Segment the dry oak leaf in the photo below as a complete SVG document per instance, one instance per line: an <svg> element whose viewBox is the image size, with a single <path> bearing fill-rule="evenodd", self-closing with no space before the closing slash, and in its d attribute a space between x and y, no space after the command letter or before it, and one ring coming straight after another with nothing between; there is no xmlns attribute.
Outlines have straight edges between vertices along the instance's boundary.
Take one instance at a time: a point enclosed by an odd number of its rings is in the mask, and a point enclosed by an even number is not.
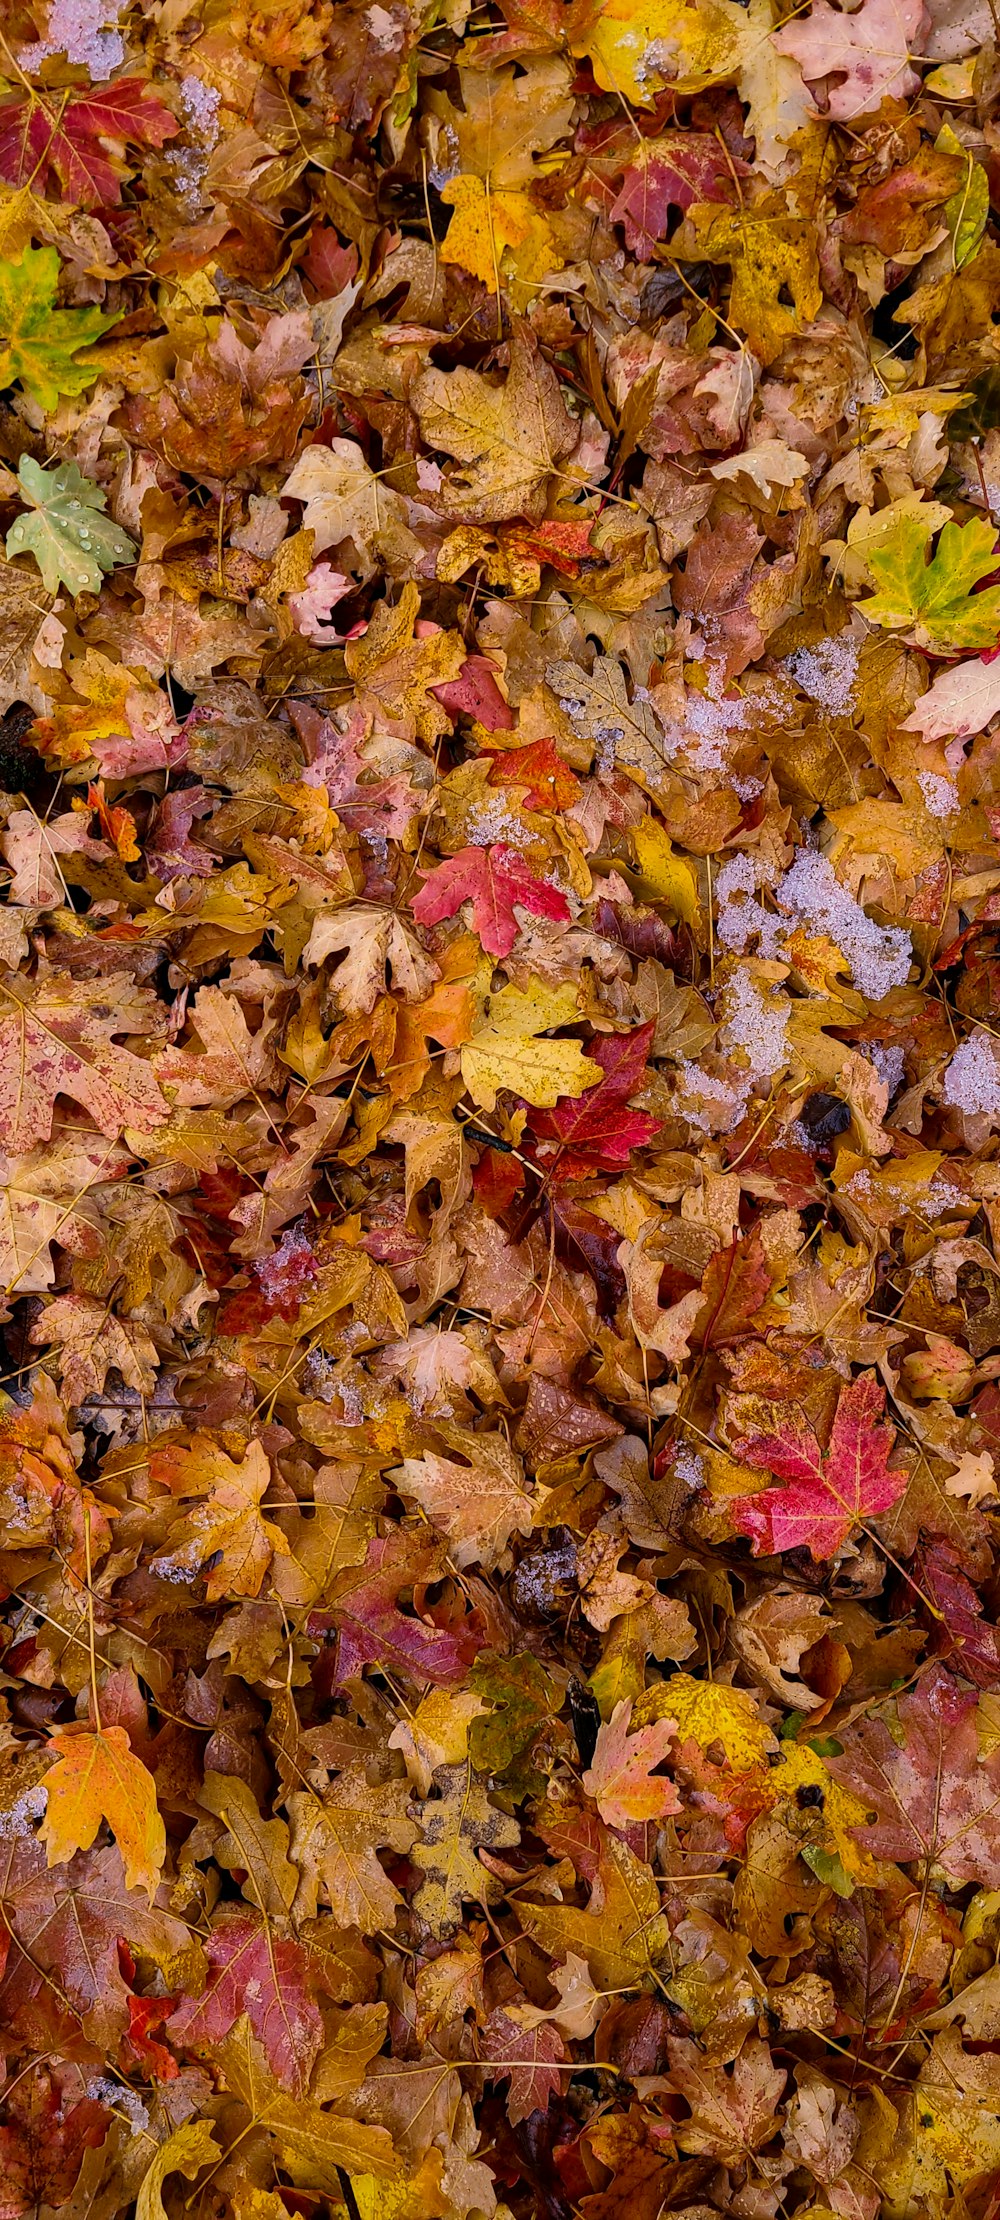
<svg viewBox="0 0 1000 2220"><path fill-rule="evenodd" d="M825 1455L812 1429L791 1415L783 1431L740 1432L737 1445L742 1461L764 1469L789 1485L733 1499L728 1507L737 1529L750 1537L756 1556L807 1547L817 1562L835 1556L855 1527L889 1509L906 1492L907 1473L888 1470L895 1439L894 1429L882 1422L886 1393L872 1374L863 1374L841 1389Z"/></svg>
<svg viewBox="0 0 1000 2220"><path fill-rule="evenodd" d="M599 655L590 674L574 661L554 661L548 668L545 681L579 737L594 742L599 763L625 770L653 794L668 781L669 748L663 726L650 699L642 693L630 703L625 673L617 658Z"/></svg>
<svg viewBox="0 0 1000 2220"><path fill-rule="evenodd" d="M445 1935L461 1922L464 1902L493 1903L502 1893L501 1884L475 1854L482 1846L494 1851L515 1847L521 1841L519 1824L493 1806L484 1786L468 1764L438 1769L433 1776L436 1793L418 1806L423 1838L411 1851L411 1860L425 1875L413 1902L435 1937Z"/></svg>
<svg viewBox="0 0 1000 2220"><path fill-rule="evenodd" d="M188 1538L177 1548L152 1558L150 1569L164 1579L176 1582L193 1581L204 1573L206 1601L213 1602L224 1596L257 1596L274 1555L288 1556L289 1546L283 1531L262 1515L259 1507L270 1483L270 1466L261 1442L250 1441L242 1464L233 1463L220 1448L213 1452L213 1494L187 1514L183 1524Z"/></svg>
<svg viewBox="0 0 1000 2220"><path fill-rule="evenodd" d="M635 1822L655 1821L681 1809L681 1802L672 1779L652 1776L654 1768L667 1757L676 1731L676 1722L669 1718L659 1718L630 1735L628 1731L632 1715L632 1701L627 1699L616 1706L610 1719L599 1726L593 1760L581 1779L585 1792L594 1798L602 1818L611 1826L622 1829Z"/></svg>
<svg viewBox="0 0 1000 2220"><path fill-rule="evenodd" d="M244 1095L256 1095L267 1089L276 1078L270 1024L265 1020L257 1033L252 1035L238 997L221 987L210 985L202 986L189 1012L191 1025L203 1047L203 1054L190 1049L166 1049L157 1059L157 1076L182 1108L207 1105L227 1108Z"/></svg>
<svg viewBox="0 0 1000 2220"><path fill-rule="evenodd" d="M544 515L549 483L576 446L577 430L565 407L556 374L538 352L536 340L525 325L514 325L510 343L510 368L503 384L493 384L484 374L464 367L448 372L433 367L416 378L411 396L427 444L455 458L465 469L444 480L439 497L447 513L470 522L497 522L520 515L535 521Z"/></svg>
<svg viewBox="0 0 1000 2220"><path fill-rule="evenodd" d="M109 1368L117 1368L126 1387L141 1395L152 1395L157 1381L158 1352L147 1331L137 1320L118 1318L106 1303L80 1292L57 1296L36 1321L29 1336L33 1346L57 1347L59 1374L64 1395L70 1404L81 1404L91 1395L101 1395Z"/></svg>
<svg viewBox="0 0 1000 2220"><path fill-rule="evenodd" d="M376 1853L383 1846L402 1854L409 1850L419 1830L406 1811L408 1783L395 1779L371 1785L362 1762L347 1768L322 1795L297 1790L287 1799L291 1831L290 1856L300 1872L295 1915L313 1919L320 1893L329 1905L338 1926L356 1926L363 1935L392 1928L401 1894L385 1873Z"/></svg>
<svg viewBox="0 0 1000 2220"><path fill-rule="evenodd" d="M858 1840L874 1857L941 1870L956 1887L970 1881L993 1889L1000 1881L1000 1754L995 1750L981 1761L977 1729L977 1697L937 1664L912 1688L842 1731L843 1753L827 1762L831 1775L868 1807L869 1821L852 1829Z"/></svg>
<svg viewBox="0 0 1000 2220"><path fill-rule="evenodd" d="M314 534L314 554L349 543L357 558L353 567L369 578L382 558L395 573L420 560L423 551L408 527L405 502L383 478L375 476L355 441L337 438L327 445L306 447L282 488L282 498L294 498L304 504L303 527Z"/></svg>
<svg viewBox="0 0 1000 2220"><path fill-rule="evenodd" d="M514 905L536 916L568 921L571 909L563 892L529 872L518 852L499 842L487 848L469 845L434 868L413 902L413 916L418 923L432 926L455 914L465 901L471 904L473 924L484 952L504 959L513 949L519 928Z"/></svg>
<svg viewBox="0 0 1000 2220"><path fill-rule="evenodd" d="M123 1178L129 1169L129 1154L97 1134L82 1131L21 1157L0 1157L0 1283L7 1295L45 1292L54 1279L53 1243L74 1256L96 1257L102 1245L102 1221L98 1205L100 1184Z"/></svg>
<svg viewBox="0 0 1000 2220"><path fill-rule="evenodd" d="M414 1496L429 1519L448 1538L450 1558L459 1571L479 1561L485 1570L493 1570L506 1550L514 1532L527 1535L532 1529L536 1500L525 1484L523 1465L500 1432L474 1434L443 1425L439 1430L469 1461L463 1464L430 1452L403 1461L400 1485L403 1494Z"/></svg>
<svg viewBox="0 0 1000 2220"><path fill-rule="evenodd" d="M460 634L420 618L420 593L414 582L408 580L396 605L386 598L377 604L366 628L346 644L344 653L347 670L356 687L360 708L382 729L407 742L418 740L431 749L439 736L451 730L452 719L439 694L460 677L466 653Z"/></svg>
<svg viewBox="0 0 1000 2220"><path fill-rule="evenodd" d="M625 1842L612 1835L604 1838L586 1909L569 1904L535 1904L520 1900L521 1920L543 1950L563 1960L572 1952L585 1959L596 1987L604 1991L625 1990L647 1984L670 1945L670 1927L660 1908L660 1893L651 1866L637 1858Z"/></svg>
<svg viewBox="0 0 1000 2220"><path fill-rule="evenodd" d="M783 2070L773 2066L769 2044L751 2035L744 2044L730 2071L722 2064L707 2061L695 2043L678 2038L668 2041L670 2086L690 2105L691 2118L673 2124L680 2149L713 2157L725 2163L737 2163L769 2142L779 2126L776 2108L787 2078Z"/></svg>
<svg viewBox="0 0 1000 2220"><path fill-rule="evenodd" d="M169 1109L148 1063L113 1041L113 1034L147 1035L157 1023L159 1008L154 997L138 988L91 978L73 979L58 973L35 983L10 973L0 983L0 1145L19 1156L50 1136L58 1095L65 1095L82 1105L102 1132L115 1140L126 1130L147 1136L166 1120Z"/></svg>
<svg viewBox="0 0 1000 2220"><path fill-rule="evenodd" d="M210 1974L202 1995L183 1997L169 2022L169 2035L185 2045L217 2047L229 2034L244 2011L278 2084L303 2096L323 2040L323 2022L311 1990L309 1958L301 1943L277 1933L256 1909L244 1907L220 1913L205 1942Z"/></svg>
<svg viewBox="0 0 1000 2220"><path fill-rule="evenodd" d="M293 455L308 407L308 392L296 373L315 350L310 315L304 310L272 318L255 348L248 348L227 318L213 340L178 365L174 377L153 394L136 396L126 407L127 426L146 446L164 455L172 465L210 483L226 483L263 465L286 461Z"/></svg>
<svg viewBox="0 0 1000 2220"><path fill-rule="evenodd" d="M91 1730L58 1730L48 1744L56 1760L43 1778L48 1801L41 1831L50 1865L66 1863L76 1851L90 1849L103 1822L113 1831L123 1862L126 1888L146 1888L151 1903L158 1886L166 1852L166 1836L153 1777L132 1751L125 1728L115 1725Z"/></svg>

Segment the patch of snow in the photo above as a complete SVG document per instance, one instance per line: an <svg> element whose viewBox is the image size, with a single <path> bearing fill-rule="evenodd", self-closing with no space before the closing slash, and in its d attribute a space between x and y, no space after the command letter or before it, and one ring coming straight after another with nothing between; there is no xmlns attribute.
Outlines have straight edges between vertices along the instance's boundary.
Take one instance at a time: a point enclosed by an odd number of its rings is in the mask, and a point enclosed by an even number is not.
<svg viewBox="0 0 1000 2220"><path fill-rule="evenodd" d="M722 945L738 955L744 953L753 937L758 936L761 955L771 958L777 955L780 921L767 913L756 897L760 869L750 856L740 852L731 857L719 872L716 883L717 915L715 932Z"/></svg>
<svg viewBox="0 0 1000 2220"><path fill-rule="evenodd" d="M918 781L928 812L938 818L946 817L959 807L959 797L956 783L945 776L924 770L918 774Z"/></svg>
<svg viewBox="0 0 1000 2220"><path fill-rule="evenodd" d="M960 1044L951 1059L944 1079L943 1096L945 1103L971 1115L985 1115L1000 1125L1000 1064L992 1041L988 1035L977 1031Z"/></svg>
<svg viewBox="0 0 1000 2220"><path fill-rule="evenodd" d="M840 714L852 706L861 645L848 628L838 635L818 641L814 646L797 649L787 658L785 667L799 686L813 701L833 714Z"/></svg>
<svg viewBox="0 0 1000 2220"><path fill-rule="evenodd" d="M524 843L525 827L520 817L511 811L501 791L492 799L478 806L471 812L467 829L470 844L479 847L488 847L498 842L518 848Z"/></svg>
<svg viewBox="0 0 1000 2220"><path fill-rule="evenodd" d="M125 60L125 45L118 28L120 9L115 0L51 0L45 38L20 50L20 67L29 74L36 73L47 59L64 54L69 64L85 68L94 82L105 82Z"/></svg>
<svg viewBox="0 0 1000 2220"><path fill-rule="evenodd" d="M7 1810L0 1812L0 1839L29 1838L34 1834L30 1822L43 1816L46 1808L48 1791L43 1782L39 1782L22 1794Z"/></svg>
<svg viewBox="0 0 1000 2220"><path fill-rule="evenodd" d="M901 927L880 927L839 883L828 860L814 851L800 850L777 890L777 900L816 935L826 934L837 943L850 967L854 986L870 1001L880 1001L893 987L905 985L909 975L911 948L909 934Z"/></svg>
<svg viewBox="0 0 1000 2220"><path fill-rule="evenodd" d="M890 1099L903 1081L905 1069L905 1053L902 1047L895 1045L886 1046L880 1043L866 1043L864 1049L865 1058L871 1062L883 1083L888 1086Z"/></svg>
<svg viewBox="0 0 1000 2220"><path fill-rule="evenodd" d="M777 996L765 997L748 971L740 970L726 986L726 1021L722 1039L727 1050L742 1049L748 1058L753 1079L767 1079L788 1064L787 1032L789 1019L789 1007L786 999Z"/></svg>
<svg viewBox="0 0 1000 2220"><path fill-rule="evenodd" d="M133 2136L149 2129L149 2112L137 2093L125 2084L105 2075L97 2075L88 2083L86 2093L91 2099L109 2106L128 2118Z"/></svg>
<svg viewBox="0 0 1000 2220"><path fill-rule="evenodd" d="M186 119L190 127L210 146L214 146L219 136L218 112L220 104L220 93L196 75L191 74L182 79L179 89Z"/></svg>

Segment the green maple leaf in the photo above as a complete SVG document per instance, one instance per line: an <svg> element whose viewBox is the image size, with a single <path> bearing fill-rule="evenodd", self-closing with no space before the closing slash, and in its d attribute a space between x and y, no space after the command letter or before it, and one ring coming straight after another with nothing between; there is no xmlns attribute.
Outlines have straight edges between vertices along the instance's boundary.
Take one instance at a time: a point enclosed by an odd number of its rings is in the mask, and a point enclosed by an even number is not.
<svg viewBox="0 0 1000 2220"><path fill-rule="evenodd" d="M56 248L48 246L38 249L26 247L18 261L0 264L0 385L8 386L19 380L24 390L45 410L55 410L61 395L76 396L97 380L98 366L73 360L81 348L89 347L121 319L105 316L96 308L58 310L55 306L60 264Z"/></svg>
<svg viewBox="0 0 1000 2220"><path fill-rule="evenodd" d="M100 591L102 573L135 559L136 548L127 534L103 513L107 501L103 490L83 476L75 462L64 463L47 472L27 454L21 457L17 481L31 510L17 518L5 537L8 559L25 552L33 555L47 590L54 594L63 583L75 594Z"/></svg>
<svg viewBox="0 0 1000 2220"><path fill-rule="evenodd" d="M902 514L881 546L866 552L865 559L880 591L859 607L867 619L888 629L906 629L915 644L933 652L992 649L1000 634L1000 586L974 594L971 589L1000 567L994 526L975 518L963 526L947 522L940 534L934 554L928 563L927 552L931 536L927 523L918 516Z"/></svg>

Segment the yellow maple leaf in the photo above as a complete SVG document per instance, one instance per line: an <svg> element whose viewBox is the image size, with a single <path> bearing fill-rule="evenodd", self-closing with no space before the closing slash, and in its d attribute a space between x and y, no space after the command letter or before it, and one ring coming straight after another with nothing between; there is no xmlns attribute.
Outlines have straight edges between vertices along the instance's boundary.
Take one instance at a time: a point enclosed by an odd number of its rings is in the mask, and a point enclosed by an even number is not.
<svg viewBox="0 0 1000 2220"><path fill-rule="evenodd" d="M528 307L538 280L563 266L549 222L523 189L492 188L489 181L472 174L462 174L445 184L441 199L454 210L449 230L440 250L441 259L458 264L481 281L493 295L503 281L519 310Z"/></svg>
<svg viewBox="0 0 1000 2220"><path fill-rule="evenodd" d="M130 727L126 709L127 698L138 690L147 692L156 709L162 709L162 696L139 674L113 662L98 650L89 649L71 666L70 675L78 700L56 705L50 717L39 719L34 729L37 745L47 758L67 768L89 759L95 753L94 742L129 733Z"/></svg>
<svg viewBox="0 0 1000 2220"><path fill-rule="evenodd" d="M151 1901L158 1885L166 1850L165 1828L157 1806L156 1786L151 1774L132 1751L126 1731L117 1724L91 1731L60 1730L51 1739L56 1761L45 1775L47 1805L42 1830L50 1866L68 1861L76 1851L90 1849L104 1821L115 1835L123 1861L126 1886L146 1888Z"/></svg>
<svg viewBox="0 0 1000 2220"><path fill-rule="evenodd" d="M569 43L575 56L588 55L598 85L640 107L650 107L668 81L679 91L692 92L736 71L749 44L745 12L730 0L694 0L680 6L676 0L594 0L589 19Z"/></svg>
<svg viewBox="0 0 1000 2220"><path fill-rule="evenodd" d="M745 336L758 359L767 366L790 339L817 315L822 304L815 227L806 219L787 214L781 201L774 206L731 209L708 203L695 203L672 245L680 260L697 259L730 264L732 277L728 317L736 332Z"/></svg>
<svg viewBox="0 0 1000 2220"><path fill-rule="evenodd" d="M257 1596L274 1554L288 1555L288 1544L283 1531L261 1515L259 1505L270 1481L270 1465L260 1441L251 1441L242 1464L234 1464L220 1449L212 1452L214 1491L208 1500L198 1504L185 1523L188 1537L179 1548L154 1558L152 1569L169 1580L193 1580L205 1572L207 1601L217 1601L222 1595Z"/></svg>
<svg viewBox="0 0 1000 2220"><path fill-rule="evenodd" d="M803 1811L808 1817L810 1840L803 1844L803 1854L822 1879L829 1879L828 1863L837 1860L850 1881L869 1886L878 1882L880 1870L875 1860L858 1844L851 1830L866 1823L866 1805L838 1783L817 1753L808 1744L783 1742L780 1760L768 1777L777 1802L786 1798L794 1803L800 1822ZM805 1789L821 1792L819 1804L801 1804L801 1792Z"/></svg>
<svg viewBox="0 0 1000 2220"><path fill-rule="evenodd" d="M490 999L488 1023L461 1049L462 1076L473 1099L483 1109L494 1110L498 1089L508 1089L536 1107L552 1107L561 1095L575 1097L601 1082L601 1066L586 1056L578 1041L538 1038L552 1028L578 1021L576 989L569 984L553 990L534 980L525 991L507 985Z"/></svg>
<svg viewBox="0 0 1000 2220"><path fill-rule="evenodd" d="M662 902L687 924L694 924L699 912L697 880L694 869L687 859L677 854L665 829L651 817L646 817L633 829L633 843L639 871L653 900Z"/></svg>
<svg viewBox="0 0 1000 2220"><path fill-rule="evenodd" d="M634 1722L637 1727L668 1716L677 1722L677 1739L682 1742L691 1738L704 1748L717 1741L723 1746L729 1767L739 1774L765 1769L775 1740L761 1718L755 1700L745 1692L722 1683L699 1682L687 1674L676 1673L648 1690L635 1706Z"/></svg>

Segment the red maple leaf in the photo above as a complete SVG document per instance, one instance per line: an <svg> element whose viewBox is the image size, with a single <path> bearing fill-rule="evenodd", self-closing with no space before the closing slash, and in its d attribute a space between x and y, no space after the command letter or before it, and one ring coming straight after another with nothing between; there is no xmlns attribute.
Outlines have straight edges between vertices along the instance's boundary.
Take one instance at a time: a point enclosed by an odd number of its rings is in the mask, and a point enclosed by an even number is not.
<svg viewBox="0 0 1000 2220"><path fill-rule="evenodd" d="M15 98L0 105L0 175L17 185L31 184L39 192L53 173L67 198L85 208L119 204L122 166L103 151L105 143L160 146L180 128L173 114L153 98L146 98L146 85L140 78L126 78L95 92L72 94L53 110L36 99Z"/></svg>
<svg viewBox="0 0 1000 2220"><path fill-rule="evenodd" d="M851 1830L874 1857L901 1863L925 1861L942 1867L954 1885L994 1883L1000 1849L1000 1758L995 1750L982 1758L976 1730L977 1696L940 1666L934 1666L913 1689L886 1700L876 1715L859 1719L841 1732L842 1753L827 1762L834 1777L864 1803L870 1816L867 1824Z"/></svg>
<svg viewBox="0 0 1000 2220"><path fill-rule="evenodd" d="M718 140L706 133L680 132L641 144L635 161L625 170L618 195L610 211L610 220L623 222L627 247L644 260L652 256L656 242L666 237L669 212L674 207L685 212L695 202L722 202L736 198L736 176L746 168L728 160Z"/></svg>
<svg viewBox="0 0 1000 2220"><path fill-rule="evenodd" d="M858 1524L889 1509L905 1491L907 1474L888 1470L895 1436L892 1427L881 1422L885 1393L872 1374L864 1374L841 1389L826 1454L810 1427L797 1425L793 1417L782 1432L764 1432L740 1438L736 1446L743 1462L765 1469L788 1485L733 1499L729 1508L736 1527L751 1539L755 1556L807 1547L816 1561L832 1558Z"/></svg>
<svg viewBox="0 0 1000 2220"><path fill-rule="evenodd" d="M488 657L474 653L466 658L456 678L428 690L453 715L466 714L490 731L510 729L514 724L514 714L498 687L495 667Z"/></svg>
<svg viewBox="0 0 1000 2220"><path fill-rule="evenodd" d="M177 2041L196 2046L222 2041L245 2011L279 2084L303 2095L323 2037L323 2022L311 1990L309 1954L295 1938L272 1935L263 1916L248 1906L222 1914L206 1940L210 1974L204 1991L199 1997L185 1996L169 2021L169 2033Z"/></svg>
<svg viewBox="0 0 1000 2220"><path fill-rule="evenodd" d="M628 1163L632 1150L647 1143L659 1130L661 1121L644 1112L628 1110L627 1103L642 1083L654 1030L652 1021L625 1035L603 1035L588 1045L588 1056L598 1063L606 1076L586 1095L560 1098L552 1110L531 1112L531 1125L541 1165L551 1166L551 1175L561 1181L590 1177L596 1172L617 1170Z"/></svg>
<svg viewBox="0 0 1000 2220"><path fill-rule="evenodd" d="M418 924L433 925L455 914L465 901L471 902L475 930L486 953L505 958L514 946L518 931L514 904L536 915L562 920L571 915L565 895L528 871L517 851L499 843L487 849L468 845L431 872L413 903L413 915Z"/></svg>
<svg viewBox="0 0 1000 2220"><path fill-rule="evenodd" d="M309 1629L314 1635L336 1625L339 1635L335 1682L338 1687L368 1664L442 1686L462 1682L482 1644L482 1624L473 1612L444 1629L400 1609L400 1594L404 1589L419 1590L441 1576L436 1551L422 1549L416 1539L396 1529L390 1536L372 1538L364 1564L349 1567L335 1575L329 1591L330 1610L311 1614Z"/></svg>
<svg viewBox="0 0 1000 2220"><path fill-rule="evenodd" d="M579 781L557 749L553 740L546 737L523 746L491 752L488 780L491 786L515 785L527 787L526 800L529 809L548 812L564 811L576 801L581 790Z"/></svg>

